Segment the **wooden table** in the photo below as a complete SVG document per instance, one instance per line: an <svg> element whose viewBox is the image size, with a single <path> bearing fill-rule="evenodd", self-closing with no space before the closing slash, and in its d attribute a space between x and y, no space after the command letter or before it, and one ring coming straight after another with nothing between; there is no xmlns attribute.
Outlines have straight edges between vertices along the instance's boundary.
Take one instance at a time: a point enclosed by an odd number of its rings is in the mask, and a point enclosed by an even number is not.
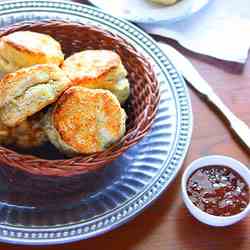
<svg viewBox="0 0 250 250"><path fill-rule="evenodd" d="M23 247L0 244L0 250L15 249L43 249L92 250L205 250L227 250L231 249L244 250L250 250L250 217L238 224L225 228L214 228L201 224L192 217L184 206L181 198L180 183L182 172L191 161L202 156L214 154L221 154L233 157L250 166L250 158L249 154L241 145L237 139L230 132L227 125L223 120L219 114L194 91L189 88L192 102L194 117L194 127L192 140L190 149L181 171L176 179L164 194L148 209L129 223L115 230L97 238L64 245L43 247ZM199 56L185 50L169 39L164 39L164 41L172 45L182 52L191 60L202 75L208 81L218 94L230 108L236 114L250 126L250 58L245 66L233 63L228 63L203 56Z"/></svg>

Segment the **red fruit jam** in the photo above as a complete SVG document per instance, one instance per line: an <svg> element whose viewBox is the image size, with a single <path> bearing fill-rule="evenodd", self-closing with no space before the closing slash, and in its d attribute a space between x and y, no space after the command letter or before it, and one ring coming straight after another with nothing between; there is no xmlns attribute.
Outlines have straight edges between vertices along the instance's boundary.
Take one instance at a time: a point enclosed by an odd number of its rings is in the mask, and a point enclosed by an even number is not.
<svg viewBox="0 0 250 250"><path fill-rule="evenodd" d="M247 183L243 179L240 175L233 170L227 167L221 166L206 166L195 171L189 178L187 184L187 192L193 204L199 208L203 211L209 214L217 216L229 216L237 214L244 210L247 206L249 202L249 188Z"/></svg>

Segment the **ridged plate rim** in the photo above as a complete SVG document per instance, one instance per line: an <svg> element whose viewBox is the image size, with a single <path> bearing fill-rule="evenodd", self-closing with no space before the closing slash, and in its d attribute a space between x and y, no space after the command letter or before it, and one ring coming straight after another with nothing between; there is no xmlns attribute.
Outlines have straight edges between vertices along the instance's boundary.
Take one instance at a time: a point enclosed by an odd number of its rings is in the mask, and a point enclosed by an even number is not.
<svg viewBox="0 0 250 250"><path fill-rule="evenodd" d="M25 0L19 1L2 1L0 4L0 14L10 11L14 12L32 8L33 9L45 8L59 10L68 14L74 14L74 12L84 17L89 16L99 18L107 23L111 23L122 29L133 37L139 38L143 44L143 49L150 51L153 58L161 67L172 89L176 104L177 114L179 117L177 126L179 127L175 145L169 161L164 164L162 173L156 181L144 192L136 197L131 205L129 201L125 206L115 210L112 214L105 214L99 218L84 222L52 227L25 227L18 225L12 226L0 224L0 240L8 243L32 245L43 245L67 243L96 236L112 230L132 219L141 212L155 200L166 188L173 180L180 169L188 150L190 144L193 124L193 120L191 102L185 82L178 72L153 39L138 28L126 21L119 19L107 14L96 8L80 4L64 1L51 1L43 0L37 1ZM142 47L142 43L137 45Z"/></svg>

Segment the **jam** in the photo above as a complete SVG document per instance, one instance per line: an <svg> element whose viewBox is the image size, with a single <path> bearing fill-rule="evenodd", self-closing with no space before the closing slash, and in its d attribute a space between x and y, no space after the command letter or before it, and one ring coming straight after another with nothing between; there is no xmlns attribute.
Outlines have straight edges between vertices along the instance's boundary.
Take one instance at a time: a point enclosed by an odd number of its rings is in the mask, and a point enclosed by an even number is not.
<svg viewBox="0 0 250 250"><path fill-rule="evenodd" d="M238 173L227 167L221 166L206 166L195 171L189 178L187 184L187 192L189 197L195 206L196 206L206 213L217 216L230 216L239 213L244 210L247 206L249 202L249 189L248 185Z"/></svg>

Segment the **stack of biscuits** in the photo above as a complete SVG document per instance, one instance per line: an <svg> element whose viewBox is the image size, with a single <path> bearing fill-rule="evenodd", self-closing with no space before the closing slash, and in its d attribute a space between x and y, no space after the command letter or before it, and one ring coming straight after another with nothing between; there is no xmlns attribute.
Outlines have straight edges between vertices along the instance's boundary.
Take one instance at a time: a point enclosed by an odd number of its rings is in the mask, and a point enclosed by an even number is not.
<svg viewBox="0 0 250 250"><path fill-rule="evenodd" d="M122 106L128 98L130 89L126 70L118 54L110 50L84 50L74 54L64 60L64 56L60 43L49 35L27 31L18 31L0 38L0 73L2 77L0 81L0 145L13 145L20 148L32 148L41 146L48 142L52 143L55 147L66 155L89 154L102 151L122 138L126 131L126 114Z"/></svg>

